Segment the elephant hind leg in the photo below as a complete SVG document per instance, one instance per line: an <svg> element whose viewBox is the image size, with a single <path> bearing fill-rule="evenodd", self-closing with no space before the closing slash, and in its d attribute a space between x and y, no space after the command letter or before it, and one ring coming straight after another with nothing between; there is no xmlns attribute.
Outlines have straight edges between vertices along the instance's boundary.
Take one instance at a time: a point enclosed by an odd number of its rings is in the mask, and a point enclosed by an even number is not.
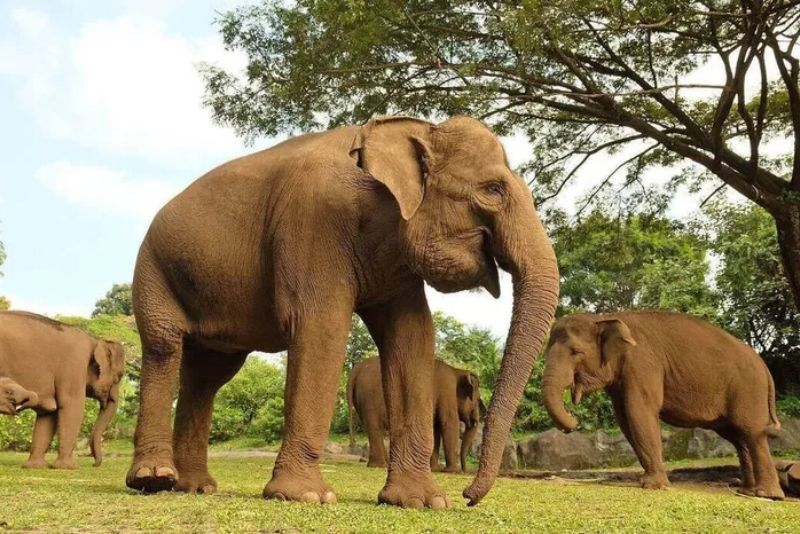
<svg viewBox="0 0 800 534"><path fill-rule="evenodd" d="M174 459L179 475L175 489L183 492L209 494L215 492L217 487L216 481L209 474L207 464L207 453L214 399L217 391L239 371L247 358L247 353L231 354L224 354L192 347L185 345L180 374L180 387L176 411L173 439Z"/></svg>
<svg viewBox="0 0 800 534"><path fill-rule="evenodd" d="M732 428L726 428L722 429L718 429L717 433L735 446L740 463L741 479L741 484L739 490L740 493L750 495L754 494L756 485L754 475L752 458L750 452L744 439L740 432Z"/></svg>
<svg viewBox="0 0 800 534"><path fill-rule="evenodd" d="M745 434L745 442L752 458L755 483L755 495L761 497L779 500L782 500L785 496L780 486L778 475L770 454L766 433L761 432L757 434Z"/></svg>
<svg viewBox="0 0 800 534"><path fill-rule="evenodd" d="M145 329L142 333L143 352L139 394L140 404L136 430L134 436L135 448L133 462L126 477L126 483L128 487L148 493L169 490L174 487L178 479L178 472L173 460L172 437L172 404L182 357L183 333L172 330L164 330L155 335Z"/></svg>

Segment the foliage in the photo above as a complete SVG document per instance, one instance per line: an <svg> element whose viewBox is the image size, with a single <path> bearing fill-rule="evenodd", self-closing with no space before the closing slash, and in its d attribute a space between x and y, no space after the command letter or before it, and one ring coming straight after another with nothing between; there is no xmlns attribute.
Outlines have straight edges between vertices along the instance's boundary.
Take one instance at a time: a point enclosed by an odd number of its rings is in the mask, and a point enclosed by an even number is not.
<svg viewBox="0 0 800 534"><path fill-rule="evenodd" d="M778 413L783 417L789 417L800 418L800 395L786 395L777 399L776 404Z"/></svg>
<svg viewBox="0 0 800 534"><path fill-rule="evenodd" d="M609 175L597 177L580 210L591 204L599 192L616 184L635 203L653 202L641 179L648 168L674 168L668 194L687 183L693 191L716 179L768 210L785 229L781 242L792 266L795 299L800 299L800 234L791 228L800 218L800 95L796 49L800 5L796 2L734 2L730 0L691 2L570 0L509 2L425 1L266 0L220 14L218 21L224 46L247 57L247 66L240 74L205 65L206 104L217 121L232 126L245 138L363 122L378 114L395 113L427 117L466 114L490 121L498 133L524 132L533 146L531 161L520 172L537 179L542 200L555 196L598 154L612 154L621 163ZM795 139L789 151L763 150L767 141L788 136Z"/></svg>
<svg viewBox="0 0 800 534"><path fill-rule="evenodd" d="M5 311L10 309L11 305L11 304L7 297L0 295L0 311Z"/></svg>
<svg viewBox="0 0 800 534"><path fill-rule="evenodd" d="M35 417L35 413L30 410L26 410L16 417L0 416L0 450L13 450L20 451L29 450L31 442L32 430Z"/></svg>
<svg viewBox="0 0 800 534"><path fill-rule="evenodd" d="M753 347L765 359L773 374L778 391L800 390L800 314L793 304L791 287L787 283L778 247L775 225L767 213L756 206L716 201L706 208L704 218L697 223L707 235L711 249L720 259L720 266L715 278L715 284L720 295L720 312L726 328Z"/></svg>
<svg viewBox="0 0 800 534"><path fill-rule="evenodd" d="M130 282L122 284L113 284L112 288L106 293L105 297L96 301L94 310L92 313L92 318L101 315L114 315L133 316L132 293Z"/></svg>
<svg viewBox="0 0 800 534"><path fill-rule="evenodd" d="M709 273L706 244L690 229L678 222L656 215L637 214L609 215L609 206L601 206L586 217L571 224L563 213L555 212L551 218L552 234L562 280L560 314L586 311L601 313L636 308L670 309L689 313L713 320L716 315L716 299L706 280Z"/></svg>
<svg viewBox="0 0 800 534"><path fill-rule="evenodd" d="M451 498L454 510L433 513L376 505L376 496L385 482L386 470L366 468L363 463L322 461L322 474L337 493L339 503L334 506L294 505L259 498L275 460L263 457L210 457L210 471L219 484L221 497L193 497L171 492L148 496L124 490L123 475L130 464L130 455L108 456L100 468L91 468L91 458L79 458L80 471L29 471L18 468L26 456L18 453L0 453L0 524L11 531L152 532L355 532L374 533L397 532L641 532L739 532L752 531L793 532L800 521L800 508L793 502L780 503L734 497L727 488L705 488L677 483L670 492L644 491L633 485L604 484L588 481L578 484L504 478L499 478L489 496L478 507L467 509L460 493L472 477L435 473L436 480ZM735 463L734 458L726 458L725 464Z"/></svg>
<svg viewBox="0 0 800 534"><path fill-rule="evenodd" d="M280 439L282 428L284 376L282 369L255 356L250 356L238 374L218 392L215 400L210 439L211 442L229 440L240 436L257 437L271 443Z"/></svg>

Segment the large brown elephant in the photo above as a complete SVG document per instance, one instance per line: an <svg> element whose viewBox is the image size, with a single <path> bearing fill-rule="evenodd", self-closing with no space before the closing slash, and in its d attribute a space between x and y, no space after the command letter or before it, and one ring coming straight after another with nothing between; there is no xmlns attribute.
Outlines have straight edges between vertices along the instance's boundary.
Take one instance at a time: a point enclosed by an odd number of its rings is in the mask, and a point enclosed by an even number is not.
<svg viewBox="0 0 800 534"><path fill-rule="evenodd" d="M77 328L43 316L25 312L9 311L0 313L0 374L8 376L37 395L37 403L26 406L37 411L30 457L23 467L30 468L48 468L45 455L57 430L59 441L58 457L51 467L63 469L77 468L74 458L74 450L84 414L85 397L93 398L99 401L101 408L93 429L90 444L96 467L102 463L102 435L115 414L118 406L120 382L124 371L124 349L119 343L95 339Z"/></svg>
<svg viewBox="0 0 800 534"><path fill-rule="evenodd" d="M617 422L636 453L645 471L641 481L644 488L665 488L669 485L663 465L660 420L679 427L700 427L714 430L737 447L742 473L742 492L780 500L784 497L770 454L767 438L781 428L775 410L775 396L773 380L764 362L750 347L719 328L694 317L672 312L632 311L606 315L576 314L559 319L553 327L547 351L542 387L546 407L557 426L567 431L574 429L578 421L564 407L562 392L571 387L573 404L578 404L583 394L604 388L611 398Z"/></svg>
<svg viewBox="0 0 800 534"><path fill-rule="evenodd" d="M478 377L473 372L453 367L437 359L433 376L434 422L434 445L431 457L431 470L439 470L440 444L445 450L445 472L457 472L466 470L466 456L473 442L478 429L483 404L480 397ZM368 435L369 447L368 467L386 467L388 462L383 439L385 431L389 430L381 376L380 358L369 358L355 365L348 380L347 393L350 422L350 443L354 446L354 412ZM464 424L465 428L459 453L460 422ZM460 456L460 468L457 461Z"/></svg>
<svg viewBox="0 0 800 534"><path fill-rule="evenodd" d="M18 412L27 408L31 408L38 403L38 395L34 392L24 388L9 377L4 376L0 376L0 414L15 416Z"/></svg>
<svg viewBox="0 0 800 534"><path fill-rule="evenodd" d="M488 413L478 476L468 493L474 503L488 491L497 473L514 412L553 317L558 291L558 274L554 253L524 181L510 170L501 143L481 122L458 116L439 124L407 118L388 118L292 138L269 149L227 163L200 178L158 212L139 251L133 285L134 309L143 344L140 402L133 463L127 477L127 486L149 492L174 488L190 492L212 492L217 486L207 469L207 444L214 393L239 370L250 350L288 351L283 443L264 497L319 502L335 502L336 496L323 479L318 465L331 423L353 311L364 320L380 351L388 409L391 442L388 475L378 501L403 506L445 507L448 500L430 474L434 333L423 282L447 293L482 286L495 296L500 292L496 264L511 273L514 285L513 315L500 375ZM180 383L173 435L171 405L176 384Z"/></svg>

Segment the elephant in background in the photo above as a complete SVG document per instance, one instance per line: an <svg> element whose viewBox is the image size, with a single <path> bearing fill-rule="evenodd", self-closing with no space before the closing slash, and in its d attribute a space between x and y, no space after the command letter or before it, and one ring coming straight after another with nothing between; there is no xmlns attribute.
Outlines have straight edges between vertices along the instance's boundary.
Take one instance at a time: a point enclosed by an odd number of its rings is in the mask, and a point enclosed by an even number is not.
<svg viewBox="0 0 800 534"><path fill-rule="evenodd" d="M0 312L0 372L36 394L37 401L26 406L35 410L37 414L30 457L23 467L32 468L48 468L45 456L54 436L58 431L59 443L58 457L51 467L62 469L73 469L77 467L74 457L74 450L84 414L85 397L97 399L101 407L93 428L90 444L96 467L102 463L102 435L116 412L119 400L120 382L124 372L124 349L120 343L95 339L79 329L40 315L17 311Z"/></svg>
<svg viewBox="0 0 800 534"><path fill-rule="evenodd" d="M220 387L236 374L250 351L288 352L283 441L269 481L262 492L265 498L330 503L337 498L318 467L334 411L353 312L361 317L379 348L390 428L389 469L378 502L402 506L444 508L449 501L430 473L433 436L434 329L424 290L425 282L446 293L482 287L499 296L498 266L511 273L514 289L512 320L497 383L486 417L479 471L467 494L473 505L488 492L497 474L512 419L552 320L557 302L559 277L554 252L536 212L528 185L510 169L501 143L483 123L466 117L453 117L439 124L398 116L291 138L269 149L231 161L202 176L164 206L155 217L140 248L132 286L135 315L143 346L139 409L133 460L125 481L128 486L148 493L171 489L208 494L218 487L206 464L213 399ZM171 404L179 384L174 421Z"/></svg>
<svg viewBox="0 0 800 534"><path fill-rule="evenodd" d="M466 456L476 435L480 420L480 413L485 410L480 397L478 377L472 372L451 366L436 359L433 380L434 416L434 446L431 458L431 470L439 470L440 443L444 446L446 466L443 471L450 472L464 471L466 467ZM386 467L388 463L383 438L388 428L388 422L381 376L380 358L370 358L355 364L348 381L347 392L350 428L350 445L354 446L354 411L368 435L369 445L368 467ZM461 422L465 427L460 449L460 470L457 462L457 453Z"/></svg>
<svg viewBox="0 0 800 534"><path fill-rule="evenodd" d="M25 389L13 380L4 376L0 376L0 414L13 416L24 409L34 407L38 402L38 396L35 392Z"/></svg>
<svg viewBox="0 0 800 534"><path fill-rule="evenodd" d="M776 415L773 380L764 362L750 347L721 329L702 320L679 313L650 311L630 311L606 315L576 314L559 319L553 327L547 351L542 386L545 406L557 426L566 431L574 429L578 422L564 407L562 392L571 387L573 404L578 404L583 394L604 388L611 398L618 424L633 448L645 472L641 480L642 487L656 489L670 486L663 466L660 420L677 427L699 427L713 430L737 448L742 474L742 493L775 499L784 498L766 439L781 428Z"/></svg>

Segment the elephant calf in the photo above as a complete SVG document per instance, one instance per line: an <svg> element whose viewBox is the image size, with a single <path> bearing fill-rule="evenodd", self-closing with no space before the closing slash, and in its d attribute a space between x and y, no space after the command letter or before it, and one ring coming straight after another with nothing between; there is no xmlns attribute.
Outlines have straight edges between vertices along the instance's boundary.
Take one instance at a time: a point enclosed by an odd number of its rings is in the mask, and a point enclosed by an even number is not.
<svg viewBox="0 0 800 534"><path fill-rule="evenodd" d="M766 365L750 347L719 328L696 318L672 312L632 311L606 315L578 314L562 318L553 326L547 352L543 384L544 404L556 424L565 431L573 430L578 423L564 407L562 392L571 386L573 404L579 404L582 394L604 388L611 398L618 424L635 451L645 471L641 481L644 488L665 488L669 486L662 460L662 446L659 419L677 427L700 427L714 430L737 448L742 473L742 493L777 499L784 497L770 454L767 438L781 428L776 416L774 384Z"/></svg>
<svg viewBox="0 0 800 534"><path fill-rule="evenodd" d="M48 467L44 457L57 431L59 439L58 457L52 467L69 469L77 467L73 454L84 414L84 401L87 396L100 401L101 409L94 426L90 443L96 467L102 462L101 442L103 433L116 412L118 402L120 382L124 371L124 349L119 343L94 339L79 329L43 316L25 312L7 311L0 313L0 373L33 392L38 399L22 404L37 411L30 457L23 467L34 468Z"/></svg>
<svg viewBox="0 0 800 534"><path fill-rule="evenodd" d="M13 380L4 376L0 376L0 414L14 416L21 410L35 406L38 402L38 396L35 392L25 389Z"/></svg>
<svg viewBox="0 0 800 534"><path fill-rule="evenodd" d="M439 470L439 446L443 441L447 473L465 470L466 455L475 437L480 419L480 411L484 410L479 392L477 375L468 371L456 368L436 359L433 384L434 402L434 447L431 459L431 470ZM369 445L368 467L387 467L387 458L383 438L388 426L381 375L381 367L379 357L360 361L354 368L348 382L348 402L350 414L350 441L354 445L354 429L353 412L355 411L368 435ZM460 466L456 463L460 426L460 422L466 424L460 450Z"/></svg>

